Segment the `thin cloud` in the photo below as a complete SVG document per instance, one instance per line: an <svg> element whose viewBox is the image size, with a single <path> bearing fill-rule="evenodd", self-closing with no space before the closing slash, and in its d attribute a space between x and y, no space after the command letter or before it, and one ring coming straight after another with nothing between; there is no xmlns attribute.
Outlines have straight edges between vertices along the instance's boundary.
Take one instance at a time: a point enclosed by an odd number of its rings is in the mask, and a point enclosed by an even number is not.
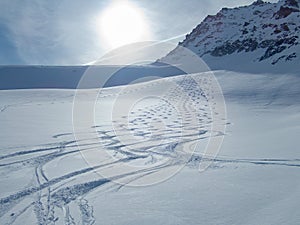
<svg viewBox="0 0 300 225"><path fill-rule="evenodd" d="M0 64L13 64L17 63L32 64L56 65L73 64L82 64L96 60L107 51L107 46L99 39L99 31L100 27L95 23L95 19L112 0L92 0L88 1L78 0L55 0L51 1L43 0L34 0L30 1L16 0L12 1L4 0L0 2L0 34L2 35L0 46L8 46L1 49ZM171 39L179 35L190 32L207 14L214 14L223 7L231 7L249 4L254 0L239 0L235 1L223 0L216 1L206 0L191 0L188 2L181 0L144 0L146 1L130 0L135 4L142 8L152 33L154 39L159 40ZM177 42L184 38L179 37L172 42Z"/></svg>

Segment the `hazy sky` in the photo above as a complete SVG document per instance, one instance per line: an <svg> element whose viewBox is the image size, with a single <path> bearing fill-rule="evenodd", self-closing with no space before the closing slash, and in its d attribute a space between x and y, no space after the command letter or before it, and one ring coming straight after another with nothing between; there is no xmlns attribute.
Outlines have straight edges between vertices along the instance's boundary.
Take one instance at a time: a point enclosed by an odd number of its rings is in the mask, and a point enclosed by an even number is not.
<svg viewBox="0 0 300 225"><path fill-rule="evenodd" d="M50 0L0 0L0 64L4 65L15 64L69 65L74 64L84 64L95 60L124 41L135 40L133 34L139 33L138 41L149 40L164 40L188 33L209 14L215 14L223 7L233 7L252 3L255 0L138 0ZM124 9L116 6L121 2L129 5L128 17L124 18ZM117 31L109 29L121 20L123 24ZM183 40L183 36L173 41ZM126 35L126 31L131 33Z"/></svg>

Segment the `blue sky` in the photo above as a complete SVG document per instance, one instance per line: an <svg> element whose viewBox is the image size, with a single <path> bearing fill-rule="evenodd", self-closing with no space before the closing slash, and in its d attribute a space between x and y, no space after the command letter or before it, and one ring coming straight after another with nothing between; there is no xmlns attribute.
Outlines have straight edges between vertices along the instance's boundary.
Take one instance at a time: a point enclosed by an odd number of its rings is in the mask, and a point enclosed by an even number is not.
<svg viewBox="0 0 300 225"><path fill-rule="evenodd" d="M97 22L100 17L114 2L123 0L50 0L0 0L0 65L7 65L15 64L30 65L73 65L84 64L96 60L114 47L108 45L100 38L101 23ZM177 42L185 38L183 35L191 31L207 15L216 13L223 7L232 7L250 4L254 0L218 0L214 1L210 0L142 0L125 0L136 7L142 15L144 21L147 26L147 32L152 33L146 37L152 40L163 40L181 36L172 42Z"/></svg>

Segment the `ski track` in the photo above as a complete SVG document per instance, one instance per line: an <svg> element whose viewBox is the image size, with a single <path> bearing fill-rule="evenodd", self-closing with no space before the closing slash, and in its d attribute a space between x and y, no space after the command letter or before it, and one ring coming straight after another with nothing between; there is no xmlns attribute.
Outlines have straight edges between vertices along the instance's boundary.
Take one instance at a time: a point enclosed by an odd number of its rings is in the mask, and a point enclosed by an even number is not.
<svg viewBox="0 0 300 225"><path fill-rule="evenodd" d="M220 156L214 159L203 157L196 153L191 156L181 151L178 147L191 142L209 138L210 136L225 135L224 133L210 130L212 119L207 97L194 80L187 76L177 82L177 87L166 94L164 98L178 104L182 114L174 118L176 111L169 103L161 100L152 105L132 111L129 116L124 115L114 121L114 127L99 124L90 128L97 131L98 139L89 140L89 144L81 144L82 140L70 140L74 137L72 132L56 134L51 137L64 140L49 145L33 147L22 150L18 149L10 154L0 155L0 171L20 171L25 168L32 168L35 182L24 188L15 193L0 199L0 218L12 225L28 210L33 210L36 217L36 224L54 224L59 220L67 224L96 224L93 207L84 196L94 190L106 187L115 187L118 192L124 185L119 185L113 182L126 178L128 184L133 181L149 175L172 165L186 163L192 167L198 164L201 160L212 161L212 168L214 163L230 165L250 164L252 165L300 167L300 159L233 159ZM49 162L87 150L99 148L111 153L115 160L110 163L105 163L92 167L88 167L70 172L57 177L49 178L43 167ZM120 174L109 178L93 179L86 177L78 183L72 182L85 175L91 174L96 170L114 166L126 162L132 162L143 159L145 164L149 164L154 166L127 173ZM152 87L155 83L150 84L130 89L123 94L132 94L143 89ZM0 110L1 114L14 105L4 105ZM121 138L131 136L141 139L127 139L125 145ZM70 204L76 204L78 213L70 210ZM164 121L165 127L160 127L154 123ZM176 93L183 90L188 96L181 96ZM104 94L98 98L107 98L114 94ZM64 218L59 218L57 213L60 209ZM193 104L184 104L188 98ZM75 215L80 216L80 221L76 221ZM226 120L222 121L227 124Z"/></svg>

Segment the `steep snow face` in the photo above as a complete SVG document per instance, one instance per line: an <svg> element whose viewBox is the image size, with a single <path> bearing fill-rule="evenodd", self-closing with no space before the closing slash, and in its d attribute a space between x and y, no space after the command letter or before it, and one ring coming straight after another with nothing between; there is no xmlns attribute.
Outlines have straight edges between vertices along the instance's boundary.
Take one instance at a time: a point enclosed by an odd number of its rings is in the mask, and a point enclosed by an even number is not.
<svg viewBox="0 0 300 225"><path fill-rule="evenodd" d="M256 69L256 72L284 71L288 70L294 72L298 66L300 49L299 44L300 19L299 0L282 0L277 3L269 3L259 0L250 5L232 9L224 8L214 16L209 15L189 34L186 37L184 41L179 43L179 46L186 47L204 59L212 69L223 69L252 71ZM180 48L178 47L167 55L168 61L178 61L182 56ZM163 62L166 58L161 59Z"/></svg>

